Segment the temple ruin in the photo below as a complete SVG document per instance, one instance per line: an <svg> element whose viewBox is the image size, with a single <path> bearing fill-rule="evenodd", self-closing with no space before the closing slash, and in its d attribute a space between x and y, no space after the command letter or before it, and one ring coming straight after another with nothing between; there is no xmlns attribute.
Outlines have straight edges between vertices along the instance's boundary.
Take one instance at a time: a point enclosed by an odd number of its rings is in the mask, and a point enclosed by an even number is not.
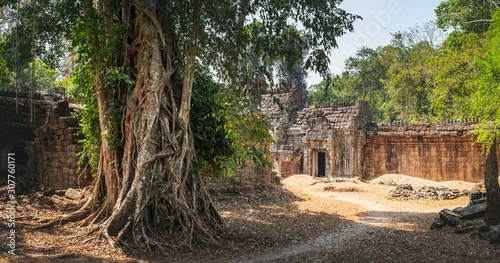
<svg viewBox="0 0 500 263"><path fill-rule="evenodd" d="M293 85L289 92L277 94L270 93L262 95L261 110L269 116L274 130L272 134L276 143L271 147L275 171L282 176L303 173L312 176L373 178L388 173L396 173L438 181L458 180L476 182L484 177L485 156L481 154L481 146L473 143L477 140L472 134L477 122L470 120L456 120L432 124L428 123L412 124L397 122L386 125L377 125L374 120L367 101L357 100L354 106L348 106L344 103L328 103L320 106L308 107L305 99L297 85ZM281 105L274 102L278 98Z"/></svg>
<svg viewBox="0 0 500 263"><path fill-rule="evenodd" d="M485 160L480 144L474 144L476 137L472 134L477 122L468 119L434 123L411 124L399 122L383 125L374 123L368 102L359 99L352 107L344 103L328 103L323 105L310 107L306 104L305 98L297 85L293 85L289 92L263 94L260 107L263 113L268 114L271 124L274 128L271 133L275 141L271 147L275 174L269 170L257 171L251 167L235 171L233 177L226 180L229 184L248 186L269 184L276 181L276 174L283 176L302 173L312 176L373 178L388 173L396 173L438 181L458 180L472 182L476 182L484 178ZM19 176L35 184L40 184L57 189L64 189L70 187L82 187L91 183L93 179L85 165L78 164L77 154L82 148L79 121L75 115L76 106L64 102L54 103L39 99L33 100L34 118L30 120L30 101L26 98L19 98L17 113L15 98L4 95L0 97L2 114L0 120L0 156L5 156L10 152L15 152Z"/></svg>

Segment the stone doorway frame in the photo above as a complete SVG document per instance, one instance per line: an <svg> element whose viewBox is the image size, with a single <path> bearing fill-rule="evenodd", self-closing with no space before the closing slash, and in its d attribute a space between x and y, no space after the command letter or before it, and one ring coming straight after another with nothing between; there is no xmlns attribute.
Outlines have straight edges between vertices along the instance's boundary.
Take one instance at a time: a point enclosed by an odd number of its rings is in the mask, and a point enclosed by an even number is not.
<svg viewBox="0 0 500 263"><path fill-rule="evenodd" d="M310 150L309 165L309 175L313 177L319 177L318 174L319 162L318 157L320 152L325 154L325 173L324 177L329 177L331 167L328 165L330 161L330 153L327 149L323 148L314 148Z"/></svg>

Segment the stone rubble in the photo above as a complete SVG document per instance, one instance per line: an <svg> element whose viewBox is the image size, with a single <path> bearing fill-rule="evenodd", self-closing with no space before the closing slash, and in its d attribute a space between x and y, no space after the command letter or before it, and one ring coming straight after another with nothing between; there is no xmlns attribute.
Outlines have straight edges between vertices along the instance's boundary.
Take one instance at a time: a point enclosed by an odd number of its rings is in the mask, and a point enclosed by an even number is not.
<svg viewBox="0 0 500 263"><path fill-rule="evenodd" d="M35 139L26 150L28 154L28 173L34 175L38 183L45 185L56 190L65 189L69 187L77 188L86 186L93 180L90 169L86 169L86 165L78 165L78 153L82 151L82 146L80 141L83 137L79 123L79 119L75 116L76 106L69 105L68 102L60 101L57 105L51 108L48 113L45 125L39 128L34 131Z"/></svg>
<svg viewBox="0 0 500 263"><path fill-rule="evenodd" d="M388 198L395 198L405 200L417 200L421 199L442 200L446 200L455 199L461 196L464 196L469 194L468 190L449 189L449 188L441 186L436 187L432 186L426 186L414 187L410 184L403 184L399 185L394 189L390 190L388 194Z"/></svg>

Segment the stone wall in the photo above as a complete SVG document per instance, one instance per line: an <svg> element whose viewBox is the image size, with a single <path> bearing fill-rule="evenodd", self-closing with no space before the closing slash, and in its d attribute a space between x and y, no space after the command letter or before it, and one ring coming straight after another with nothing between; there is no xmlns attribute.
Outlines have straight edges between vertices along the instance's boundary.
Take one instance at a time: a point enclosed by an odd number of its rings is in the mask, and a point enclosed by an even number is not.
<svg viewBox="0 0 500 263"><path fill-rule="evenodd" d="M274 152L273 161L274 169L277 173L282 176L288 176L301 173L303 172L303 156L301 152L286 149Z"/></svg>
<svg viewBox="0 0 500 263"><path fill-rule="evenodd" d="M51 102L39 99L33 99L33 122L30 122L30 100L26 98L18 98L18 109L16 113L16 104L15 94L7 94L3 91L0 97L0 161L0 171L7 171L7 157L8 153L15 153L16 163L16 176L22 177L26 174L27 155L24 149L35 137L33 131L44 124L46 117L47 109L53 105Z"/></svg>
<svg viewBox="0 0 500 263"><path fill-rule="evenodd" d="M476 124L472 122L450 122L446 123L426 124L414 124L410 125L400 124L385 126L379 126L377 131L368 132L366 146L364 150L366 177L376 177L384 174L393 173L402 174L437 181L458 180L472 182L477 182L484 178L485 156L481 154L481 145L474 144L476 137L470 134Z"/></svg>
<svg viewBox="0 0 500 263"><path fill-rule="evenodd" d="M245 168L236 169L233 173L231 177L224 176L224 178L220 179L208 174L205 174L206 181L208 190L212 192L235 192L251 190L255 188L264 187L279 184L279 180L275 173L268 167L261 169L256 168L252 161L247 161Z"/></svg>
<svg viewBox="0 0 500 263"><path fill-rule="evenodd" d="M58 102L56 106L52 107L49 111L45 125L35 130L36 137L27 149L29 159L28 166L28 170L40 184L56 189L77 188L85 186L91 182L90 169L86 169L84 165L79 173L78 171L78 160L77 153L83 150L79 140L83 135L76 135L81 129L79 121L74 115L76 108L75 104L70 107L67 102Z"/></svg>

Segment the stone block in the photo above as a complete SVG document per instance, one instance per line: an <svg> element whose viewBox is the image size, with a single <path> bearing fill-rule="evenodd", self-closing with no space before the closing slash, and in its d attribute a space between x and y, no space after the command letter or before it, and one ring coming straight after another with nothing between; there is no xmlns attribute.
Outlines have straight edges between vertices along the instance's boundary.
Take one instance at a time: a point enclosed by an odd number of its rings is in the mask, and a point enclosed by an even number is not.
<svg viewBox="0 0 500 263"><path fill-rule="evenodd" d="M65 197L66 197L73 200L79 200L83 197L83 193L78 190L76 190L72 188L68 188L65 193Z"/></svg>

